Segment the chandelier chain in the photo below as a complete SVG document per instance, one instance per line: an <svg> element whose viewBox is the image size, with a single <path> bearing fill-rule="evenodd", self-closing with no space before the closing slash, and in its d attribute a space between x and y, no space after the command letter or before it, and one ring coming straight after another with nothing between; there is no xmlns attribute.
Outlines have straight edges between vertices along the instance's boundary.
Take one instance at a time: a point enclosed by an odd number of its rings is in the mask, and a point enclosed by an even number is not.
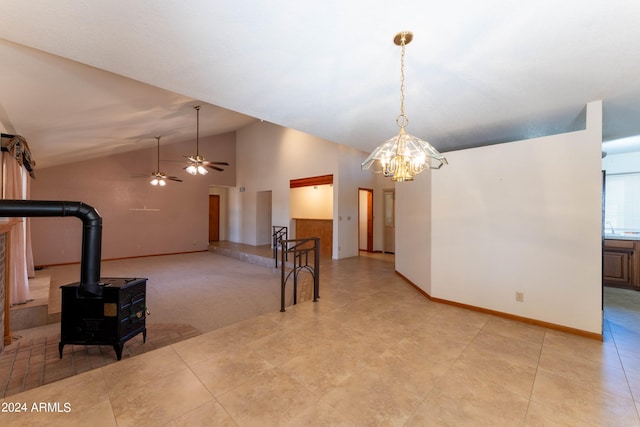
<svg viewBox="0 0 640 427"><path fill-rule="evenodd" d="M406 35L403 33L401 37L401 65L400 67L401 75L400 94L401 92L400 115L397 117L396 122L400 128L404 128L408 123L408 119L405 114L405 105L404 107L405 99L405 55L406 39Z"/></svg>

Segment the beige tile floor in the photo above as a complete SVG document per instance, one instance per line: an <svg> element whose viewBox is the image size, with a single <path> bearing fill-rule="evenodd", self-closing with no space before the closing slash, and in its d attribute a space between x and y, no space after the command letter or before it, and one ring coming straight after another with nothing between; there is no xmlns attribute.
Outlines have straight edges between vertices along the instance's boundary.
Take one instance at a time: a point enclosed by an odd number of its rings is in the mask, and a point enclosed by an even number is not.
<svg viewBox="0 0 640 427"><path fill-rule="evenodd" d="M121 426L184 426L191 425L234 426L441 426L640 426L640 308L619 289L606 294L614 309L606 309L604 342L585 338L428 301L393 272L393 264L383 259L360 257L322 263L321 301L302 303L281 313L277 310L231 324L181 342L11 397L1 404L26 403L27 413L0 413L0 425ZM34 404L60 404L61 412L32 412Z"/></svg>

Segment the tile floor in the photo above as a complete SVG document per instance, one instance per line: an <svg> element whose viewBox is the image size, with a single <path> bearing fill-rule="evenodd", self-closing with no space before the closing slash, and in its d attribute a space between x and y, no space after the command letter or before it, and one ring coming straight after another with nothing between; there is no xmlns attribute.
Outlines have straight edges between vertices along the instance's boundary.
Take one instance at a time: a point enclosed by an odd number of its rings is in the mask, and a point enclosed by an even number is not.
<svg viewBox="0 0 640 427"><path fill-rule="evenodd" d="M112 346L65 345L63 358L59 358L60 322L51 325L20 331L26 334L21 337L15 336L13 342L0 355L0 397L8 398L12 395L117 362L115 351ZM125 359L199 335L200 331L187 324L150 323L147 328L148 332L146 342L143 342L142 333L126 342L121 356Z"/></svg>
<svg viewBox="0 0 640 427"><path fill-rule="evenodd" d="M16 395L1 402L3 410L25 403L26 413L0 413L0 425L97 426L176 426L199 425L228 426L420 426L439 425L462 426L640 426L640 308L636 312L623 291L606 292L613 305L622 304L620 309L606 310L604 342L580 337L428 301L393 272L393 264L383 259L360 257L322 263L321 298L318 303L305 302L283 312L273 311L231 324L193 338ZM48 412L36 412L42 403L49 404Z"/></svg>

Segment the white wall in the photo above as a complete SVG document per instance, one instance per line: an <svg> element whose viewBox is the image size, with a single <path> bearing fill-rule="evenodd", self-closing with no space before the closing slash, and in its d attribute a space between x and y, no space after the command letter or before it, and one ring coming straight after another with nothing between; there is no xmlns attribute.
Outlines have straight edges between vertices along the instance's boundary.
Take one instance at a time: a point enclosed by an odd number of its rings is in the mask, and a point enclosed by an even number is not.
<svg viewBox="0 0 640 427"><path fill-rule="evenodd" d="M272 220L271 216L272 210L272 202L271 204L272 196L271 191L261 191L256 193L256 245L266 245L271 243L272 231Z"/></svg>
<svg viewBox="0 0 640 427"><path fill-rule="evenodd" d="M238 188L230 190L230 227L229 240L252 245L256 245L256 234L255 221L256 210L255 193L261 191L272 190L272 225L292 227L290 212L290 180L332 174L334 178L333 193L334 243L333 258L341 258L358 255L357 228L358 186L374 188L377 179L371 174L360 170L360 164L366 157L366 153L291 129L264 122L258 122L238 131L236 135L236 154L238 161L237 178ZM239 191L240 186L244 188L244 192Z"/></svg>
<svg viewBox="0 0 640 427"><path fill-rule="evenodd" d="M427 171L420 174L411 182L398 183L395 188L395 256L396 270L412 282L420 287L427 293L431 295L431 283L430 279L431 267L431 171ZM432 173L440 173L439 170Z"/></svg>
<svg viewBox="0 0 640 427"><path fill-rule="evenodd" d="M587 130L511 143L446 153L450 164L431 174L431 215L426 214L430 180L422 179L396 188L398 207L396 269L434 297L596 333L602 333L601 244L601 101L587 105ZM524 293L524 302L515 302L516 291ZM430 270L423 265L430 255Z"/></svg>

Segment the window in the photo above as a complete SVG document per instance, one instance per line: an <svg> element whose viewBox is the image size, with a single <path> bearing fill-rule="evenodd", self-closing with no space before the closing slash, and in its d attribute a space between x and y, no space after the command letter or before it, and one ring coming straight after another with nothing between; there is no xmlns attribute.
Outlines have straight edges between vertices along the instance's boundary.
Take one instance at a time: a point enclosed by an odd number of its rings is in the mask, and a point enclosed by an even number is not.
<svg viewBox="0 0 640 427"><path fill-rule="evenodd" d="M616 233L621 233L627 231L640 231L640 173L624 173L622 174L612 174L606 176L605 193L605 225L606 232L611 232L612 227Z"/></svg>

